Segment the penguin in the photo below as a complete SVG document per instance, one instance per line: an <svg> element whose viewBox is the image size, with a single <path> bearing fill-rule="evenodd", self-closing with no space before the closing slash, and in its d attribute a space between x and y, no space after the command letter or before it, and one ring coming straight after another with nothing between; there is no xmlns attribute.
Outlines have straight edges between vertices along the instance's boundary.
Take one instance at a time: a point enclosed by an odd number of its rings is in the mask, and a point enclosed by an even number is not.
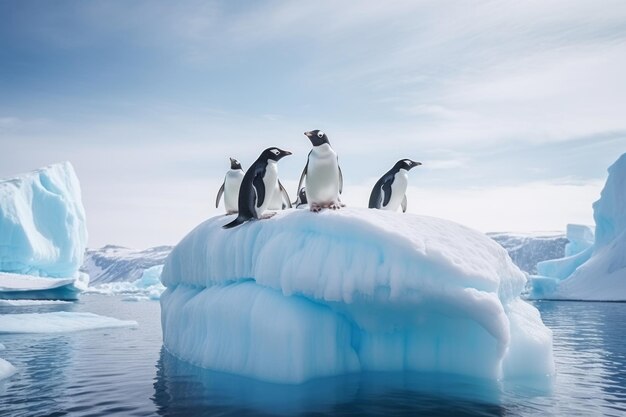
<svg viewBox="0 0 626 417"><path fill-rule="evenodd" d="M225 176L224 181L219 190L216 199L216 208L218 208L221 197L224 195L224 205L227 214L233 214L238 212L238 196L240 187L244 176L244 172L239 161L233 158L230 158L230 162L231 166L229 172L228 170Z"/></svg>
<svg viewBox="0 0 626 417"><path fill-rule="evenodd" d="M270 210L283 210L287 208L292 208L292 204L289 196L286 190L280 181L281 180L277 180L277 186L274 191L272 199L268 208Z"/></svg>
<svg viewBox="0 0 626 417"><path fill-rule="evenodd" d="M315 130L304 133L312 143L313 147L308 156L307 163L301 175L298 187L300 191L304 181L306 186L306 197L311 211L318 212L323 208L339 209L344 206L340 201L339 196L342 192L343 186L343 178L337 155L330 145L327 135L322 131L318 130Z"/></svg>
<svg viewBox="0 0 626 417"><path fill-rule="evenodd" d="M406 191L408 182L408 171L417 166L423 165L419 162L416 162L409 159L401 159L386 173L377 181L372 190L369 201L369 208L389 210L396 211L401 204L402 210L405 213L407 208Z"/></svg>
<svg viewBox="0 0 626 417"><path fill-rule="evenodd" d="M264 218L263 214L269 205L274 193L277 188L278 176L277 162L284 157L292 153L275 147L271 147L264 150L258 158L246 172L243 178L238 197L238 216L231 222L222 227L226 229L232 228L250 220Z"/></svg>
<svg viewBox="0 0 626 417"><path fill-rule="evenodd" d="M308 205L306 194L306 187L302 187L299 191L296 201L292 204L297 208L299 208Z"/></svg>

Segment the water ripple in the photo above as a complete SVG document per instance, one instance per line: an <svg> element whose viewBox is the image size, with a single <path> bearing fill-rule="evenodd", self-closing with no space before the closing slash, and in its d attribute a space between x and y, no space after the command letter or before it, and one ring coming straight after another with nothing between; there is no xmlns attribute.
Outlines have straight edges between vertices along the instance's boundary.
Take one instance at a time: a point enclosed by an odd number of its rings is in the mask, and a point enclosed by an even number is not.
<svg viewBox="0 0 626 417"><path fill-rule="evenodd" d="M87 295L79 304L32 307L0 307L0 313L67 311L85 311L138 321L138 329L107 329L59 335L0 335L0 342L7 347L1 354L18 368L18 374L0 383L0 415L17 416L192 416L326 415L345 416L384 416L425 415L486 416L593 415L626 416L626 348L623 325L626 321L626 303L540 302L536 304L554 335L554 349L557 373L552 386L532 386L509 383L501 384L485 381L440 375L372 374L347 376L316 381L297 387L285 387L203 370L177 360L161 349L160 315L159 304L154 302L125 303L114 297Z"/></svg>

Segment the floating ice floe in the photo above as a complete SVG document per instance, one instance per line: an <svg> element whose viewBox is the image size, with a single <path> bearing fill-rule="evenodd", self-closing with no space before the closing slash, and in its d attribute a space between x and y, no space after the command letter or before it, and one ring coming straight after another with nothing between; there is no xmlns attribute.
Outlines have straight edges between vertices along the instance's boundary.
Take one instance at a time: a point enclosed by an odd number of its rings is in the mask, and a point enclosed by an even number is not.
<svg viewBox="0 0 626 417"><path fill-rule="evenodd" d="M137 326L137 322L112 318L91 313L71 312L52 312L50 313L5 314L0 315L0 334L7 333L54 333L71 332L95 329L125 327L133 327Z"/></svg>
<svg viewBox="0 0 626 417"><path fill-rule="evenodd" d="M10 363L4 359L0 358L0 380L8 378L17 372L16 368Z"/></svg>
<svg viewBox="0 0 626 417"><path fill-rule="evenodd" d="M537 265L538 276L531 276L529 297L537 299L559 299L613 301L626 301L626 154L623 154L609 169L609 175L599 200L593 204L595 225L595 237L592 228L581 226L568 226L568 238L571 242L566 249L566 258L542 262Z"/></svg>
<svg viewBox="0 0 626 417"><path fill-rule="evenodd" d="M221 228L232 216L217 216L201 224L178 244L167 259L161 278L167 288L161 298L164 345L170 353L195 365L272 382L297 384L313 378L362 371L416 371L450 373L491 379L546 376L553 374L552 335L542 322L538 311L519 297L526 283L525 275L512 262L505 249L483 234L444 219L374 210L349 208L318 213L300 210L284 210L269 220L254 221L229 231Z"/></svg>
<svg viewBox="0 0 626 417"><path fill-rule="evenodd" d="M78 272L82 263L87 235L84 210L81 200L80 186L74 170L69 162L52 165L14 178L0 180L0 273L0 298L52 298L75 299L77 294L85 284L86 276Z"/></svg>
<svg viewBox="0 0 626 417"><path fill-rule="evenodd" d="M40 306L63 305L72 304L72 301L54 300L4 300L0 299L0 307L4 306L11 307L25 307Z"/></svg>

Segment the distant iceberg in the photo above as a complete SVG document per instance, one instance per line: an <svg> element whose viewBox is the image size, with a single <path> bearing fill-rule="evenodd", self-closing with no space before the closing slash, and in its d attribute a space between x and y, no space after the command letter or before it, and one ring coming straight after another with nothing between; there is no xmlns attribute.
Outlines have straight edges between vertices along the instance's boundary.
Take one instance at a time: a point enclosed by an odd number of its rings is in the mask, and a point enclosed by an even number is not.
<svg viewBox="0 0 626 417"><path fill-rule="evenodd" d="M300 383L314 378L363 371L416 371L450 373L491 379L546 376L554 373L551 332L542 322L538 311L519 297L527 278L513 263L505 250L485 235L455 223L435 218L375 210L348 208L335 212L327 211L317 214L301 210L286 210L267 220L255 221L230 231L220 228L233 216L217 216L201 224L178 244L167 259L161 278L167 288L161 297L164 346L171 354L198 366L277 383Z"/></svg>
<svg viewBox="0 0 626 417"><path fill-rule="evenodd" d="M592 228L581 226L568 226L568 238L571 242L566 248L566 258L538 263L537 268L539 276L531 277L530 286L530 298L612 301L626 301L626 154L624 154L608 169L609 175L600 199L593 204L595 225L595 237Z"/></svg>
<svg viewBox="0 0 626 417"><path fill-rule="evenodd" d="M112 282L100 284L87 288L85 292L105 295L120 295L124 296L123 301L130 301L158 300L165 288L161 282L160 277L164 265L157 265L144 270L140 278L131 282Z"/></svg>
<svg viewBox="0 0 626 417"><path fill-rule="evenodd" d="M75 299L79 291L86 286L87 276L78 272L83 260L87 237L84 208L82 204L80 186L72 165L68 161L46 167L14 178L0 180L0 289L0 298L48 298Z"/></svg>

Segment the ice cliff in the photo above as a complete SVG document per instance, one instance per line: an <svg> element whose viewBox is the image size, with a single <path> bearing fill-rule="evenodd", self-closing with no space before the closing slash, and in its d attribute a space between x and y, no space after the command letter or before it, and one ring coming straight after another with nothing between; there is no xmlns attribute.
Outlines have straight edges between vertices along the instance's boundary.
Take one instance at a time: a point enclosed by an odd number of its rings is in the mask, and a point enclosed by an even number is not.
<svg viewBox="0 0 626 417"><path fill-rule="evenodd" d="M327 211L317 214L302 210L286 210L267 220L255 221L230 231L220 228L233 216L217 216L201 224L178 244L167 259L161 278L167 288L161 297L164 347L178 358L203 367L278 383L300 383L313 378L362 371L433 371L494 379L541 376L554 373L551 331L544 326L537 310L518 297L526 284L525 276L513 263L504 249L485 235L455 223L435 218L375 210L346 208L336 212Z"/></svg>
<svg viewBox="0 0 626 417"><path fill-rule="evenodd" d="M40 278L72 280L69 285L81 277L80 284L84 286L85 280L78 272L83 260L87 237L87 232L79 182L72 166L69 162L65 162L48 166L14 178L0 180L0 287L6 287L5 280L13 283L21 276L25 277L25 288L11 285L11 296L36 296L36 290L31 285ZM43 287L60 289L64 286L45 285L45 279ZM0 298L6 298L7 294L0 290Z"/></svg>
<svg viewBox="0 0 626 417"><path fill-rule="evenodd" d="M571 242L566 249L566 258L543 262L537 265L538 276L532 277L530 298L539 298L585 300L620 301L626 300L626 154L624 154L608 169L609 175L601 194L600 199L593 204L595 226L595 239L591 228L568 226L568 238Z"/></svg>

